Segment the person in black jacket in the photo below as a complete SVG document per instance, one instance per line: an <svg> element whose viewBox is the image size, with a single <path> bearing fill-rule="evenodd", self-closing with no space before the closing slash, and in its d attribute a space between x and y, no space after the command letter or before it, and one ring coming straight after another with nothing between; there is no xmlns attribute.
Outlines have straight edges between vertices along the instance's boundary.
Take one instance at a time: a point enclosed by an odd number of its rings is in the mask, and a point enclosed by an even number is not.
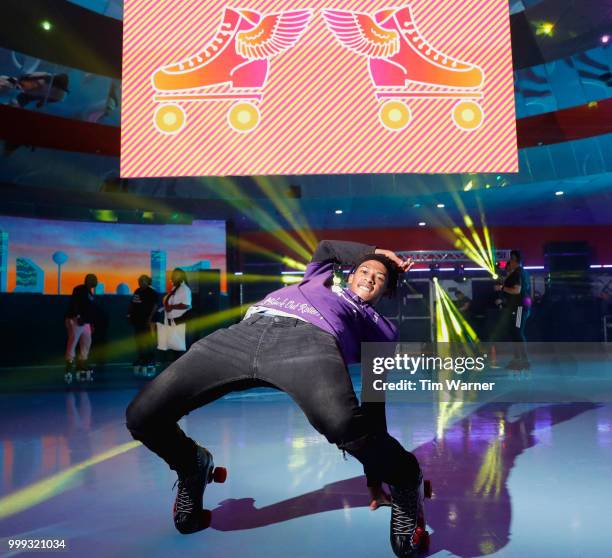
<svg viewBox="0 0 612 558"><path fill-rule="evenodd" d="M137 348L138 358L134 365L134 373L137 375L155 375L155 347L152 318L158 307L158 296L155 290L151 286L151 278L146 275L141 275L138 279L139 288L135 290L132 300L131 300L127 316L133 328L135 343Z"/></svg>
<svg viewBox="0 0 612 558"><path fill-rule="evenodd" d="M87 273L83 284L75 287L72 293L68 309L65 315L65 321L68 337L65 354L66 368L66 373L71 374L75 368L75 352L78 344L79 352L76 367L77 371L88 371L87 360L90 352L95 315L94 290L98 283L96 275Z"/></svg>
<svg viewBox="0 0 612 558"><path fill-rule="evenodd" d="M496 286L495 289L503 295L503 308L499 326L504 341L512 342L514 355L512 359L505 368L515 370L521 370L530 368L526 348L525 324L528 317L532 299L527 295L529 286L523 283L529 279L522 267L521 255L518 250L513 250L506 267L507 274L502 284Z"/></svg>

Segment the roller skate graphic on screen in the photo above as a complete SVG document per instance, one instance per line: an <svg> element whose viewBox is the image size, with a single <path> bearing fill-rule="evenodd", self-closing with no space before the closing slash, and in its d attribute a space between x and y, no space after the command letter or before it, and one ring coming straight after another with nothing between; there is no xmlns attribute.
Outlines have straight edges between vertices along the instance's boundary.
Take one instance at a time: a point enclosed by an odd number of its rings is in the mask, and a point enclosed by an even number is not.
<svg viewBox="0 0 612 558"><path fill-rule="evenodd" d="M330 31L343 46L368 58L368 65L377 100L382 101L379 111L380 122L388 129L396 131L404 129L412 119L411 111L406 101L410 99L448 99L456 101L450 114L454 123L460 130L471 131L478 129L484 121L484 113L478 101L483 97L484 71L479 66L453 58L433 47L423 36L416 25L409 5L397 8L387 8L376 11L373 15L361 12L327 9L321 11Z"/></svg>
<svg viewBox="0 0 612 558"><path fill-rule="evenodd" d="M270 69L270 59L294 46L305 30L312 16L312 10L295 10L266 14L246 9L225 7L221 22L213 38L193 56L157 69L150 79L155 90L154 101L161 104L154 113L154 124L158 131L165 134L177 134L186 124L186 116L182 104L198 102L233 102L227 114L228 125L237 132L246 133L255 129L260 121L259 107Z"/></svg>

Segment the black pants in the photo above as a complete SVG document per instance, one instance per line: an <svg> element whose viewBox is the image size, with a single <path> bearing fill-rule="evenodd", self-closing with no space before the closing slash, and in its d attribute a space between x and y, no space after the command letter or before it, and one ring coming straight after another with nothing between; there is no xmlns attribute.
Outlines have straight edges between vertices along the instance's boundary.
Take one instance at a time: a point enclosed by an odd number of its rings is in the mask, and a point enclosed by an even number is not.
<svg viewBox="0 0 612 558"><path fill-rule="evenodd" d="M137 364L144 366L154 364L155 360L155 338L151 330L150 324L149 322L141 323L137 322L132 324L138 357Z"/></svg>
<svg viewBox="0 0 612 558"><path fill-rule="evenodd" d="M501 312L498 322L491 337L492 342L511 342L512 344L514 358L518 360L528 360L526 348L526 337L525 332L527 320L530 314L530 307L519 306L517 307L504 307Z"/></svg>
<svg viewBox="0 0 612 558"><path fill-rule="evenodd" d="M380 427L381 421L375 419L359 405L348 371L333 337L315 326L297 319L257 315L227 329L221 329L195 343L190 350L141 391L127 408L127 426L134 437L167 462L171 468L182 474L189 474L194 466L196 445L178 426L177 421L188 413L233 391L260 386L271 386L288 393L303 411L313 427L338 447L357 458L363 464L367 477L405 488L415 487L420 471L416 458Z"/></svg>
<svg viewBox="0 0 612 558"><path fill-rule="evenodd" d="M528 359L526 348L526 337L525 333L527 320L530 314L530 307L522 306L518 306L512 313L512 317L510 325L510 340L514 343L514 357L519 360L527 361Z"/></svg>

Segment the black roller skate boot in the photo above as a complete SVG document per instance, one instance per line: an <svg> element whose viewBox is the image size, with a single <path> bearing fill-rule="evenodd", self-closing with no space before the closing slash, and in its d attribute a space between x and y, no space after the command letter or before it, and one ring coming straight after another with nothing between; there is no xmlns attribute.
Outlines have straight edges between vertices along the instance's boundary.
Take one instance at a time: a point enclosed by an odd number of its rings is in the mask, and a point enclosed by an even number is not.
<svg viewBox="0 0 612 558"><path fill-rule="evenodd" d="M520 370L520 363L519 359L515 358L514 357L511 361L506 364L505 368L508 370Z"/></svg>
<svg viewBox="0 0 612 558"><path fill-rule="evenodd" d="M64 379L65 383L69 385L73 383L75 372L75 368L74 361L66 361Z"/></svg>
<svg viewBox="0 0 612 558"><path fill-rule="evenodd" d="M411 489L390 486L392 501L392 507L390 531L390 539L392 548L396 556L400 558L413 558L421 552L426 552L429 547L429 535L425 528L424 508L423 503L426 493L429 498L431 494L431 485L428 481L424 482L420 475L418 486Z"/></svg>
<svg viewBox="0 0 612 558"><path fill-rule="evenodd" d="M189 475L180 475L175 483L178 487L173 509L174 523L177 530L183 534L194 533L208 527L211 521L211 511L203 509L203 496L207 484L214 482L224 483L227 477L227 470L221 467L215 468L212 455L207 449L197 446L197 471Z"/></svg>
<svg viewBox="0 0 612 558"><path fill-rule="evenodd" d="M76 381L81 382L93 382L94 376L94 372L93 370L86 360L77 359Z"/></svg>

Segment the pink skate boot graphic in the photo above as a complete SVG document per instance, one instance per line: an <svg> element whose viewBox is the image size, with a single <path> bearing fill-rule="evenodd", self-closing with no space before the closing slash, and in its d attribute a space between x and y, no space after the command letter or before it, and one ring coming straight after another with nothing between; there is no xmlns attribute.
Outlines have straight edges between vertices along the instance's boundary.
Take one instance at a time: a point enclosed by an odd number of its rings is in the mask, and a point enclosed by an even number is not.
<svg viewBox="0 0 612 558"><path fill-rule="evenodd" d="M261 102L270 69L270 59L295 45L308 25L312 14L311 10L295 10L264 15L254 10L226 7L219 27L214 37L196 54L184 60L164 66L153 73L151 80L156 93L154 101L161 104L154 113L154 124L158 131L165 134L176 134L185 126L186 118L182 103L209 101L234 101L227 114L229 126L237 132L248 133L256 128L261 118L257 104Z"/></svg>
<svg viewBox="0 0 612 558"><path fill-rule="evenodd" d="M412 119L410 108L403 100L414 98L458 100L451 112L452 120L459 129L469 131L477 130L484 122L484 113L477 100L483 98L484 72L479 66L452 58L431 46L420 32L412 15L409 5L398 8L386 8L371 14L350 11L326 9L321 11L328 27L340 43L347 48L368 58L368 66L377 99L384 101L379 110L380 121L389 130L398 131L404 129Z"/></svg>

